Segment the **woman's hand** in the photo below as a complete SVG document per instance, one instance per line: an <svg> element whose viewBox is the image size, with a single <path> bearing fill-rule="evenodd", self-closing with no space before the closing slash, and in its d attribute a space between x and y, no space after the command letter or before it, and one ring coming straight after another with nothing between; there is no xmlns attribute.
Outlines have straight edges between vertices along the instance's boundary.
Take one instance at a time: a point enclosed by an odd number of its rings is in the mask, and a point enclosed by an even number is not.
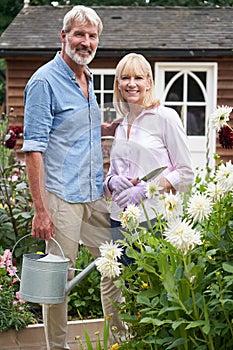
<svg viewBox="0 0 233 350"><path fill-rule="evenodd" d="M119 194L115 195L113 199L117 204L117 205L123 209L124 209L130 204L138 205L140 202L140 200L144 200L146 198L145 183L143 181L137 184L137 185L126 189Z"/></svg>
<svg viewBox="0 0 233 350"><path fill-rule="evenodd" d="M115 193L119 193L123 191L128 188L133 187L133 185L127 177L120 175L113 175L108 182L108 187L110 191Z"/></svg>

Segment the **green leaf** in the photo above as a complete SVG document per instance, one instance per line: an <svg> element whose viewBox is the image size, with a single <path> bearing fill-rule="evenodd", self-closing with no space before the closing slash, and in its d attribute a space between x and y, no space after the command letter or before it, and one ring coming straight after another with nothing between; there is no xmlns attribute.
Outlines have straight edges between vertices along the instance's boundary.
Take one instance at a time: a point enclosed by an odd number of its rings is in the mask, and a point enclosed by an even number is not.
<svg viewBox="0 0 233 350"><path fill-rule="evenodd" d="M179 338L175 340L171 345L166 348L166 350L177 348L179 345L182 345L186 343L187 341L187 339L185 338Z"/></svg>
<svg viewBox="0 0 233 350"><path fill-rule="evenodd" d="M27 184L25 182L21 182L17 184L15 188L16 191L21 191L28 188Z"/></svg>
<svg viewBox="0 0 233 350"><path fill-rule="evenodd" d="M222 265L223 268L226 272L233 273L233 263L228 262L224 262Z"/></svg>
<svg viewBox="0 0 233 350"><path fill-rule="evenodd" d="M205 334L209 334L210 330L210 325L208 324L203 327L202 328L202 329Z"/></svg>
<svg viewBox="0 0 233 350"><path fill-rule="evenodd" d="M175 331L180 325L185 324L188 322L184 319L179 319L181 320L178 320L172 323L172 327Z"/></svg>
<svg viewBox="0 0 233 350"><path fill-rule="evenodd" d="M140 322L141 323L143 323L152 324L156 326L160 326L168 323L172 323L172 321L168 320L166 320L166 319L162 321L158 319L149 317L145 317L141 319Z"/></svg>
<svg viewBox="0 0 233 350"><path fill-rule="evenodd" d="M138 294L137 297L137 302L140 304L144 305L151 306L151 302L150 302L149 298L146 297L140 294Z"/></svg>
<svg viewBox="0 0 233 350"><path fill-rule="evenodd" d="M103 331L104 339L104 350L106 349L107 350L108 346L109 334L109 329L110 325L109 321L106 320L106 317L104 320L104 333Z"/></svg>
<svg viewBox="0 0 233 350"><path fill-rule="evenodd" d="M169 293L173 294L175 291L175 282L174 277L170 270L168 270L164 277L163 283L164 287L168 293Z"/></svg>
<svg viewBox="0 0 233 350"><path fill-rule="evenodd" d="M155 268L153 268L155 267L148 264L141 262L141 267L144 271L149 272L155 274L156 272Z"/></svg>
<svg viewBox="0 0 233 350"><path fill-rule="evenodd" d="M92 343L90 339L90 337L85 326L84 327L84 331L86 343L88 350L93 350Z"/></svg>
<svg viewBox="0 0 233 350"><path fill-rule="evenodd" d="M25 219L31 219L32 215L30 213L26 212L19 212L19 213L14 215L15 219L19 219L17 218L22 217Z"/></svg>
<svg viewBox="0 0 233 350"><path fill-rule="evenodd" d="M206 322L202 320L195 320L197 321L193 321L188 324L185 329L189 329L199 327L205 325Z"/></svg>

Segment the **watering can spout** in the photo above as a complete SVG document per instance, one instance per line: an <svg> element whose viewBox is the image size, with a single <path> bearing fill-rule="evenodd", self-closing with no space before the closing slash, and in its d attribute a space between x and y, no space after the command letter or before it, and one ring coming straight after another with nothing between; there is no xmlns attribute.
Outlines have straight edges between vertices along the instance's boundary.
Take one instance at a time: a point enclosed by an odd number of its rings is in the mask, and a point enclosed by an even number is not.
<svg viewBox="0 0 233 350"><path fill-rule="evenodd" d="M78 284L91 272L95 269L96 265L96 260L91 263L83 270L71 280L67 282L66 287L66 293L70 292L73 287Z"/></svg>

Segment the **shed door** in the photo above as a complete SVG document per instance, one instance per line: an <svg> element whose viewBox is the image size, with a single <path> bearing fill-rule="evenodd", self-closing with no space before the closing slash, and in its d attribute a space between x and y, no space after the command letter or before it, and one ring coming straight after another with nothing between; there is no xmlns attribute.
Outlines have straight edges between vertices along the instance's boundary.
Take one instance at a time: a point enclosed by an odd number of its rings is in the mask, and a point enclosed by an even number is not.
<svg viewBox="0 0 233 350"><path fill-rule="evenodd" d="M155 63L155 89L156 95L164 105L171 107L177 110L181 118L188 137L194 166L200 169L205 169L206 165L213 167L215 163L213 157L216 146L216 138L215 131L209 128L209 118L216 105L217 77L217 63L174 63L169 62L165 63Z"/></svg>

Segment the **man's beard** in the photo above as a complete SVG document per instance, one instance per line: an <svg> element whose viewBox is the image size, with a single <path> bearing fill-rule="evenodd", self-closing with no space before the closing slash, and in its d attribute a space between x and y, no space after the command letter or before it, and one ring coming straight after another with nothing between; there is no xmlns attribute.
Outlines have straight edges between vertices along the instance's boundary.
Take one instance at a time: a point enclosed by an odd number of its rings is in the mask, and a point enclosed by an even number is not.
<svg viewBox="0 0 233 350"><path fill-rule="evenodd" d="M66 54L77 64L82 65L88 65L93 59L95 55L96 51L92 51L89 49L84 49L81 45L71 50L68 40L66 43L65 50ZM78 51L75 50L79 49L79 48L84 51L85 50L89 50L87 51L91 54L90 55L89 57L84 57L81 55L80 55Z"/></svg>

